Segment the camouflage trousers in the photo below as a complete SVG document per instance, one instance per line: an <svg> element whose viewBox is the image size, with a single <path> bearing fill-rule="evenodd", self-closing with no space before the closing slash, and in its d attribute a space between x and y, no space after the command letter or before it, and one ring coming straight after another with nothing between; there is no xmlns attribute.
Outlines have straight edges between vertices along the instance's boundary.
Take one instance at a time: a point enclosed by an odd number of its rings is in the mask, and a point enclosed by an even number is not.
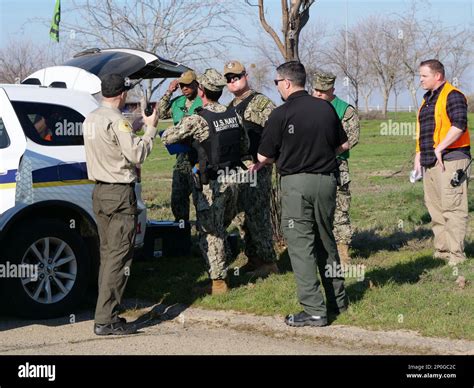
<svg viewBox="0 0 474 388"><path fill-rule="evenodd" d="M337 186L336 199L336 208L334 218L333 232L337 243L342 244L350 245L352 240L353 231L352 230L349 212L350 210L351 197L350 186L350 180L348 162L343 160L340 163L339 167L341 184Z"/></svg>
<svg viewBox="0 0 474 388"><path fill-rule="evenodd" d="M176 163L173 169L171 199L171 209L176 221L184 220L185 221L189 221L190 213L190 196L192 192L192 180L191 176L192 166L188 158L187 154L181 153L183 154L178 154Z"/></svg>
<svg viewBox="0 0 474 388"><path fill-rule="evenodd" d="M225 279L227 276L227 265L230 260L231 251L227 241L227 229L236 213L237 191L237 185L234 183L222 183L217 180L213 180L207 185L203 185L202 191L198 190L193 186L193 198L196 209L197 227L199 234L199 244L201 252L208 266L209 275L212 280Z"/></svg>
<svg viewBox="0 0 474 388"><path fill-rule="evenodd" d="M244 251L246 256L250 259L255 258L265 262L276 262L276 256L273 243L273 234L271 221L270 206L272 183L272 166L268 166L258 170L256 178L256 182L239 184L237 208L238 214L234 221L240 232L241 237L244 241L245 247Z"/></svg>

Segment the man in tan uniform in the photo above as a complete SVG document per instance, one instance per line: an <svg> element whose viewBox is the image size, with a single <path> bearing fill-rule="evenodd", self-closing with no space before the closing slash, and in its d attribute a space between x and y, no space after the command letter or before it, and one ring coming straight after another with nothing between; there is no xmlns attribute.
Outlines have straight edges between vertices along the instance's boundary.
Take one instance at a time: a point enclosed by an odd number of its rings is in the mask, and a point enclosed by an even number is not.
<svg viewBox="0 0 474 388"><path fill-rule="evenodd" d="M132 262L137 220L137 202L135 194L136 165L142 163L151 152L158 122L156 110L148 117L143 114L143 120L146 127L145 133L142 138L134 135L131 124L125 119L120 110L124 106L129 86L122 75L112 74L102 78L102 94L104 98L100 107L89 114L84 123L84 141L89 179L97 182L93 191L93 208L97 222L100 241L100 251L99 292L95 315L94 334L99 335L122 335L135 333L137 329L118 316L118 311L126 284L129 270Z"/></svg>

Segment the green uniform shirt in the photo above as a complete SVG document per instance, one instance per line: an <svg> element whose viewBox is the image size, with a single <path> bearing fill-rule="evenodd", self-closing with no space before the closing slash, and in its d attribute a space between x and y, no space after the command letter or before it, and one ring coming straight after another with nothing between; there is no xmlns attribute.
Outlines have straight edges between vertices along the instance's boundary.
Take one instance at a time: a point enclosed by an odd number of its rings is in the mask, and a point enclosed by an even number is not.
<svg viewBox="0 0 474 388"><path fill-rule="evenodd" d="M335 97L331 102L337 113L340 120L342 121L343 118L347 109L350 105L336 96ZM349 150L347 150L336 157L339 159L347 160L350 156L350 154Z"/></svg>
<svg viewBox="0 0 474 388"><path fill-rule="evenodd" d="M177 125L185 116L189 116L194 114L195 109L202 106L202 101L198 96L194 99L192 104L188 109L186 106L186 102L187 100L185 96L180 96L171 101L171 109L172 117L174 125Z"/></svg>

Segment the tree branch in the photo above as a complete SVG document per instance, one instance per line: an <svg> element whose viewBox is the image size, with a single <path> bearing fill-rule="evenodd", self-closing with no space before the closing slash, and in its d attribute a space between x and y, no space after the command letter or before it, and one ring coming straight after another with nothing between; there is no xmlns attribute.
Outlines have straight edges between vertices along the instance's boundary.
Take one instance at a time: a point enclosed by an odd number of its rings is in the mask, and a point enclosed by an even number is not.
<svg viewBox="0 0 474 388"><path fill-rule="evenodd" d="M258 0L259 12L259 18L262 26L267 33L272 37L283 57L286 57L286 52L284 44L282 42L275 31L273 29L267 22L264 13L264 0ZM281 1L285 1L287 0L283 0Z"/></svg>

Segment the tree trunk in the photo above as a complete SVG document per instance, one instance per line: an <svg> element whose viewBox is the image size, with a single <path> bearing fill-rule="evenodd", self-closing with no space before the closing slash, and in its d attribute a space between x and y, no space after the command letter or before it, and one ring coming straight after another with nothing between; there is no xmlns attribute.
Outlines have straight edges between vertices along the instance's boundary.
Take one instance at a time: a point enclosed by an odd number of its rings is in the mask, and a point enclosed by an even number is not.
<svg viewBox="0 0 474 388"><path fill-rule="evenodd" d="M366 94L368 95L364 95L365 109L365 113L369 113L369 104L370 94Z"/></svg>
<svg viewBox="0 0 474 388"><path fill-rule="evenodd" d="M354 85L355 96L354 101L356 111L360 110L359 109L359 89L358 85Z"/></svg>
<svg viewBox="0 0 474 388"><path fill-rule="evenodd" d="M265 16L264 0L258 0L259 16L260 23L266 32L271 36L279 50L285 61L299 61L299 40L301 31L309 19L309 9L315 0L291 0L288 4L288 0L281 0L282 18L282 29L283 39L281 39L272 27L268 23ZM273 233L275 241L280 245L284 242L281 227L281 201L280 178L279 174L275 171L275 184L272 189L271 204L271 213Z"/></svg>
<svg viewBox="0 0 474 388"><path fill-rule="evenodd" d="M385 90L383 90L383 101L382 114L384 118L387 118L388 104L389 97L389 93Z"/></svg>
<svg viewBox="0 0 474 388"><path fill-rule="evenodd" d="M416 112L418 109L418 103L416 93L416 89L415 89L413 81L410 81L407 86L410 93L411 98L414 109Z"/></svg>

